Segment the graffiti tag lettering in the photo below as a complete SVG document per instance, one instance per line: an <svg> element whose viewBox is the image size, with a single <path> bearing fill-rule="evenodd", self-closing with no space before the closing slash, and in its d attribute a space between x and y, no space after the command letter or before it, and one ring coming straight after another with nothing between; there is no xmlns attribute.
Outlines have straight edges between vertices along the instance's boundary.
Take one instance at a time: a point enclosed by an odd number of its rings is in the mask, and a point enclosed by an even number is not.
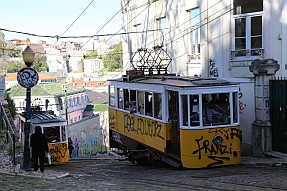
<svg viewBox="0 0 287 191"><path fill-rule="evenodd" d="M124 131L131 132L135 132L138 136L138 134L145 135L152 137L158 137L163 140L164 140L164 137L161 135L162 125L156 121L153 121L142 118L138 118L137 124L138 124L137 126L135 125L134 116L127 114L125 114L124 117Z"/></svg>

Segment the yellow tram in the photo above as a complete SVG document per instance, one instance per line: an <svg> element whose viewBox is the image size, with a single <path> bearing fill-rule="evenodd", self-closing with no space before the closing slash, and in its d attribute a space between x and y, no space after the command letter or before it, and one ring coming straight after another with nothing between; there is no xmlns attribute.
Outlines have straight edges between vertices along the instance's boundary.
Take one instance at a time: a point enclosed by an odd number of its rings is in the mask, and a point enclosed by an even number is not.
<svg viewBox="0 0 287 191"><path fill-rule="evenodd" d="M48 111L32 111L31 117L30 134L32 134L35 132L35 128L36 126L40 126L42 130L42 131L46 136L48 140L49 153L51 157L51 164L56 164L60 163L67 162L69 161L69 157L68 144L66 126L67 123L65 119L56 116L52 113ZM24 137L25 117L25 115L20 115L21 124L20 127L20 137ZM23 138L22 141L24 141L25 140Z"/></svg>
<svg viewBox="0 0 287 191"><path fill-rule="evenodd" d="M175 167L192 168L199 168L238 164L241 159L241 138L239 118L239 105L238 96L239 88L238 84L224 80L212 78L208 79L183 77L170 74L168 75L157 75L151 74L145 75L137 71L129 72L118 79L112 79L108 81L109 85L109 118L110 140L110 147L123 152L131 162L142 164L150 163L154 164L161 163L165 163Z"/></svg>

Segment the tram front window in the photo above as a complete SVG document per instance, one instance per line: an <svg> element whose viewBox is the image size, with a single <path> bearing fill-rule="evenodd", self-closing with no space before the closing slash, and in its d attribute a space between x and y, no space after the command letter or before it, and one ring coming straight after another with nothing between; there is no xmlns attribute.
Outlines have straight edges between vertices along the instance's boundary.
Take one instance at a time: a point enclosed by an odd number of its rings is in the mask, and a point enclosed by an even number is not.
<svg viewBox="0 0 287 191"><path fill-rule="evenodd" d="M204 126L214 125L229 124L230 122L230 110L229 93L221 93L217 94L204 94L202 98L202 115Z"/></svg>
<svg viewBox="0 0 287 191"><path fill-rule="evenodd" d="M56 126L54 127L45 127L44 129L44 133L47 137L49 143L54 143L62 141L59 139L61 138L60 135L60 126Z"/></svg>

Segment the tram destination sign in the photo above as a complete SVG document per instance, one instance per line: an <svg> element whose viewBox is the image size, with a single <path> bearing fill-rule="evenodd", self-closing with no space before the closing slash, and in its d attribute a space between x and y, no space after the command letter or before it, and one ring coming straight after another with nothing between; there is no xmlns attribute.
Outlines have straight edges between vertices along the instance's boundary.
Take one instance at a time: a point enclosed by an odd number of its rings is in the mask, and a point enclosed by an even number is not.
<svg viewBox="0 0 287 191"><path fill-rule="evenodd" d="M18 72L17 77L18 84L25 88L30 88L34 87L37 83L39 79L39 78L38 74L35 69L27 67L25 68L23 68Z"/></svg>

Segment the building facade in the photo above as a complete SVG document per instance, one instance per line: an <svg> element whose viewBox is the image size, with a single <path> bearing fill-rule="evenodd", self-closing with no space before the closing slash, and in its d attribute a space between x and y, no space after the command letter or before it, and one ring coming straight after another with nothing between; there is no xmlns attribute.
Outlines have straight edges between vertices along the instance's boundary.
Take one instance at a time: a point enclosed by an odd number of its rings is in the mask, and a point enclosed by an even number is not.
<svg viewBox="0 0 287 191"><path fill-rule="evenodd" d="M252 124L255 118L254 109L254 86L253 73L249 71L249 67L252 61L259 59L272 58L278 61L280 68L276 75L282 77L287 76L287 67L284 61L287 57L284 51L287 47L285 42L287 35L286 14L287 16L287 2L283 0L198 0L191 1L185 0L172 1L164 0L122 0L123 16L123 25L127 34L123 38L123 51L130 54L123 54L124 65L133 67L133 56L140 48L152 50L156 47L160 47L167 52L172 60L168 67L169 71L178 75L187 76L212 77L228 79L229 80L240 83L240 107L243 151L249 152L252 146Z"/></svg>
<svg viewBox="0 0 287 191"><path fill-rule="evenodd" d="M67 92L65 96L65 91L62 88L62 84L58 83L39 83L31 89L31 107L40 107L42 111L49 110L53 111L55 115L66 119L67 114L68 124L71 124L76 122L82 120L84 115L84 111L89 102L89 100L85 90L84 89L67 86ZM8 92L10 96L14 101L18 113L24 112L26 105L26 89L18 85L12 87ZM67 101L67 111L65 104L65 98Z"/></svg>

